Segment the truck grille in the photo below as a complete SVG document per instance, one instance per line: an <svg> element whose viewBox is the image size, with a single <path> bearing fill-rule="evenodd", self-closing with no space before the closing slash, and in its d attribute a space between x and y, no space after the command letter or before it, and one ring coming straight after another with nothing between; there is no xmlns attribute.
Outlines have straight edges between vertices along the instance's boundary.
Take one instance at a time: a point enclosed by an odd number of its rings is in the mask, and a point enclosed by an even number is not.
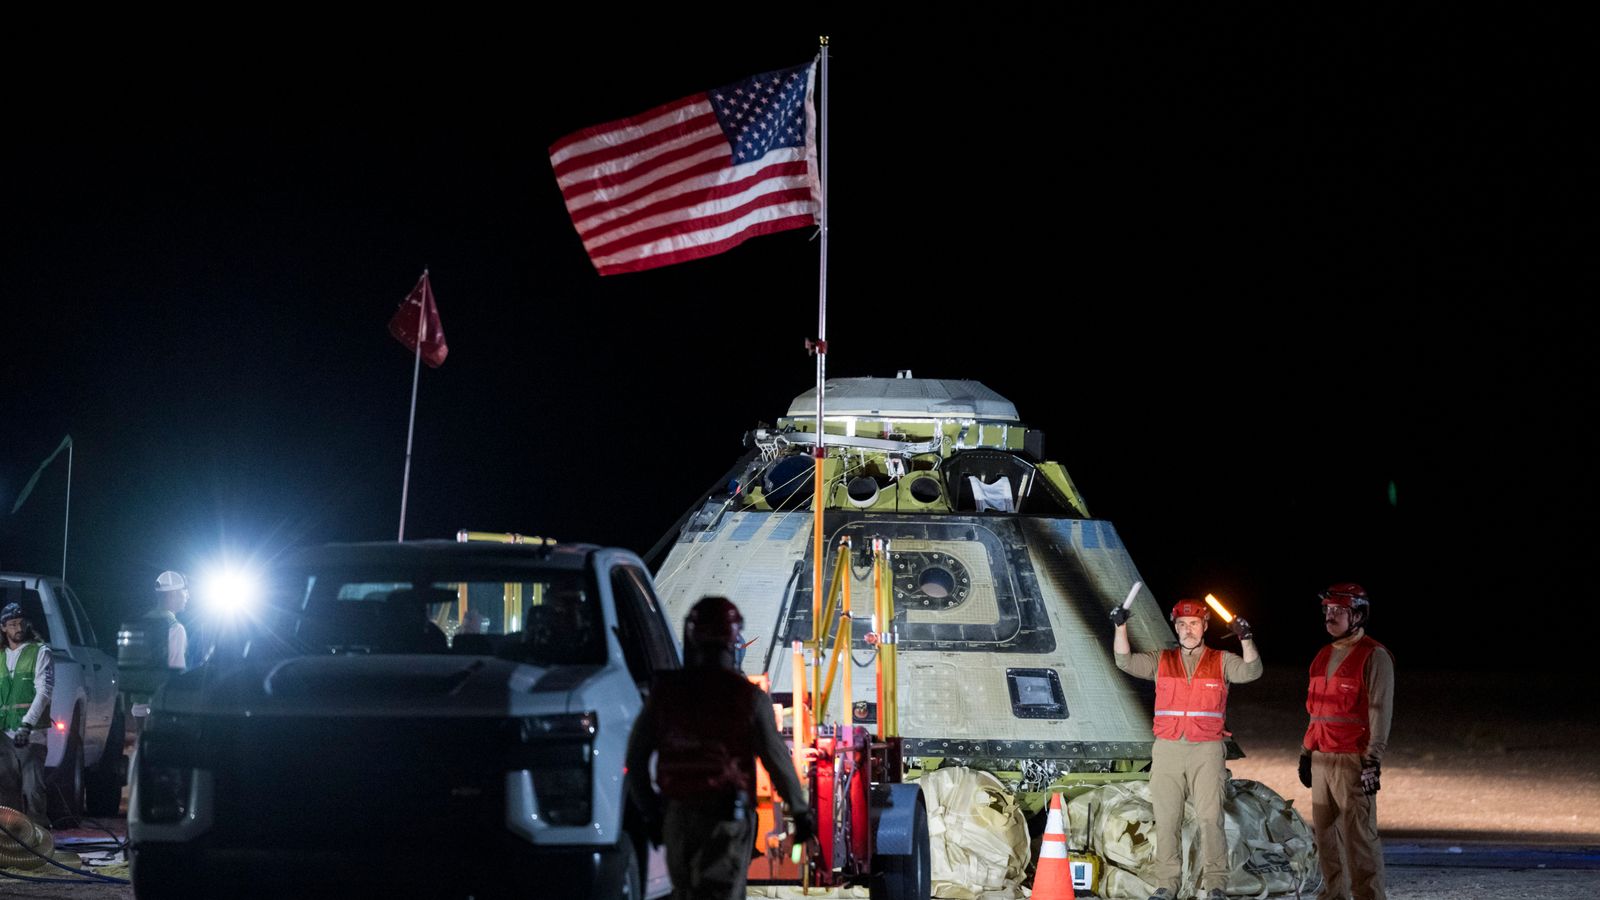
<svg viewBox="0 0 1600 900"><path fill-rule="evenodd" d="M322 849L343 845L357 851L364 843L422 840L430 847L467 845L503 831L504 775L515 723L511 720L366 719L322 720L251 719L230 727L207 729L207 764L216 778L216 820L211 836L222 845Z"/></svg>

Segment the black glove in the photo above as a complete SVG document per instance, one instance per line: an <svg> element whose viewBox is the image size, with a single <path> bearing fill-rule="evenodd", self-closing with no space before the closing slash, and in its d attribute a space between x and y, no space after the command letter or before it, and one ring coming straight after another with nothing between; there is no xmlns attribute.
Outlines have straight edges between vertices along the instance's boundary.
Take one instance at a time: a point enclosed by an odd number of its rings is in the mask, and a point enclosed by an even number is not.
<svg viewBox="0 0 1600 900"><path fill-rule="evenodd" d="M1364 758L1360 777L1364 794L1370 796L1376 794L1380 789L1381 764L1377 759L1369 758Z"/></svg>
<svg viewBox="0 0 1600 900"><path fill-rule="evenodd" d="M814 811L808 809L793 814L794 823L793 836L795 844L804 844L817 836L817 819Z"/></svg>
<svg viewBox="0 0 1600 900"><path fill-rule="evenodd" d="M1240 641L1253 640L1253 630L1248 621L1241 617L1235 617L1230 626L1233 633Z"/></svg>
<svg viewBox="0 0 1600 900"><path fill-rule="evenodd" d="M1312 787L1312 758L1309 751L1304 751L1299 758L1298 772L1300 781L1304 787L1308 788Z"/></svg>
<svg viewBox="0 0 1600 900"><path fill-rule="evenodd" d="M29 745L31 738L32 727L24 722L16 730L13 740L14 747L19 748L25 748Z"/></svg>
<svg viewBox="0 0 1600 900"><path fill-rule="evenodd" d="M1118 606L1111 611L1110 616L1114 626L1123 626L1130 618L1131 614L1128 609Z"/></svg>

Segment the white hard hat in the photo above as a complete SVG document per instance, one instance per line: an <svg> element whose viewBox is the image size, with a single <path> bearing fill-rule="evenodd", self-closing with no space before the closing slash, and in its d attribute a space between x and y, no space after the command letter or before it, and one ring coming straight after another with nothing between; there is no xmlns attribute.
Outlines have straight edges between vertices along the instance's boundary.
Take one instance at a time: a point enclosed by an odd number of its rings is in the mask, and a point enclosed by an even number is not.
<svg viewBox="0 0 1600 900"><path fill-rule="evenodd" d="M187 588L186 580L182 574L175 571L169 570L161 573L156 580L156 590L165 592L170 591L183 590Z"/></svg>

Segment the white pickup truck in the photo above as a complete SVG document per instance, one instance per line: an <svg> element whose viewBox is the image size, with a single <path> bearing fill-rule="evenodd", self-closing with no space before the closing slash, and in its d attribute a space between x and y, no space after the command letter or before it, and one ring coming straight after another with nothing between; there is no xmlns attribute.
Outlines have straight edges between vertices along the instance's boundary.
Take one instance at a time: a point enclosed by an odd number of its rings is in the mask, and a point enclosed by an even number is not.
<svg viewBox="0 0 1600 900"><path fill-rule="evenodd" d="M266 896L651 897L671 890L663 858L651 845L625 794L625 744L653 672L679 666L679 653L646 568L632 552L589 545L418 541L335 545L306 551L273 574L272 599L238 647L168 681L155 698L136 751L129 807L132 879L140 900L261 892Z"/></svg>
<svg viewBox="0 0 1600 900"><path fill-rule="evenodd" d="M28 573L0 572L0 606L17 601L32 625L51 647L55 673L54 690L50 710L51 723L46 761L50 819L56 825L88 815L116 816L120 811L121 791L127 770L123 755L126 716L119 699L116 659L99 648L92 625L74 591L60 578Z"/></svg>

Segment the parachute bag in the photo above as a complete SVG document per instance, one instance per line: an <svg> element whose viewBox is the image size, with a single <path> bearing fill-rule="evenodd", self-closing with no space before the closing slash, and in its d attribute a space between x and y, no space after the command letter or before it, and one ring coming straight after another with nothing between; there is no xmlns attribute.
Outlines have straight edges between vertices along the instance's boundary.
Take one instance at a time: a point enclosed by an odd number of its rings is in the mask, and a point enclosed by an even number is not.
<svg viewBox="0 0 1600 900"><path fill-rule="evenodd" d="M1032 855L1026 820L1014 797L992 773L964 767L949 767L926 772L918 780L928 809L932 895L953 900L1002 900L1022 897L1021 883Z"/></svg>
<svg viewBox="0 0 1600 900"><path fill-rule="evenodd" d="M1224 891L1232 897L1311 891L1320 882L1314 844L1308 825L1288 801L1258 781L1229 780L1224 783L1223 826L1231 872ZM1075 797L1068 806L1069 839L1077 846L1083 841L1107 863L1098 892L1105 897L1145 898L1155 890L1155 828L1147 781L1105 785ZM1192 805L1186 803L1180 834L1181 896L1195 893L1200 862L1197 825Z"/></svg>

